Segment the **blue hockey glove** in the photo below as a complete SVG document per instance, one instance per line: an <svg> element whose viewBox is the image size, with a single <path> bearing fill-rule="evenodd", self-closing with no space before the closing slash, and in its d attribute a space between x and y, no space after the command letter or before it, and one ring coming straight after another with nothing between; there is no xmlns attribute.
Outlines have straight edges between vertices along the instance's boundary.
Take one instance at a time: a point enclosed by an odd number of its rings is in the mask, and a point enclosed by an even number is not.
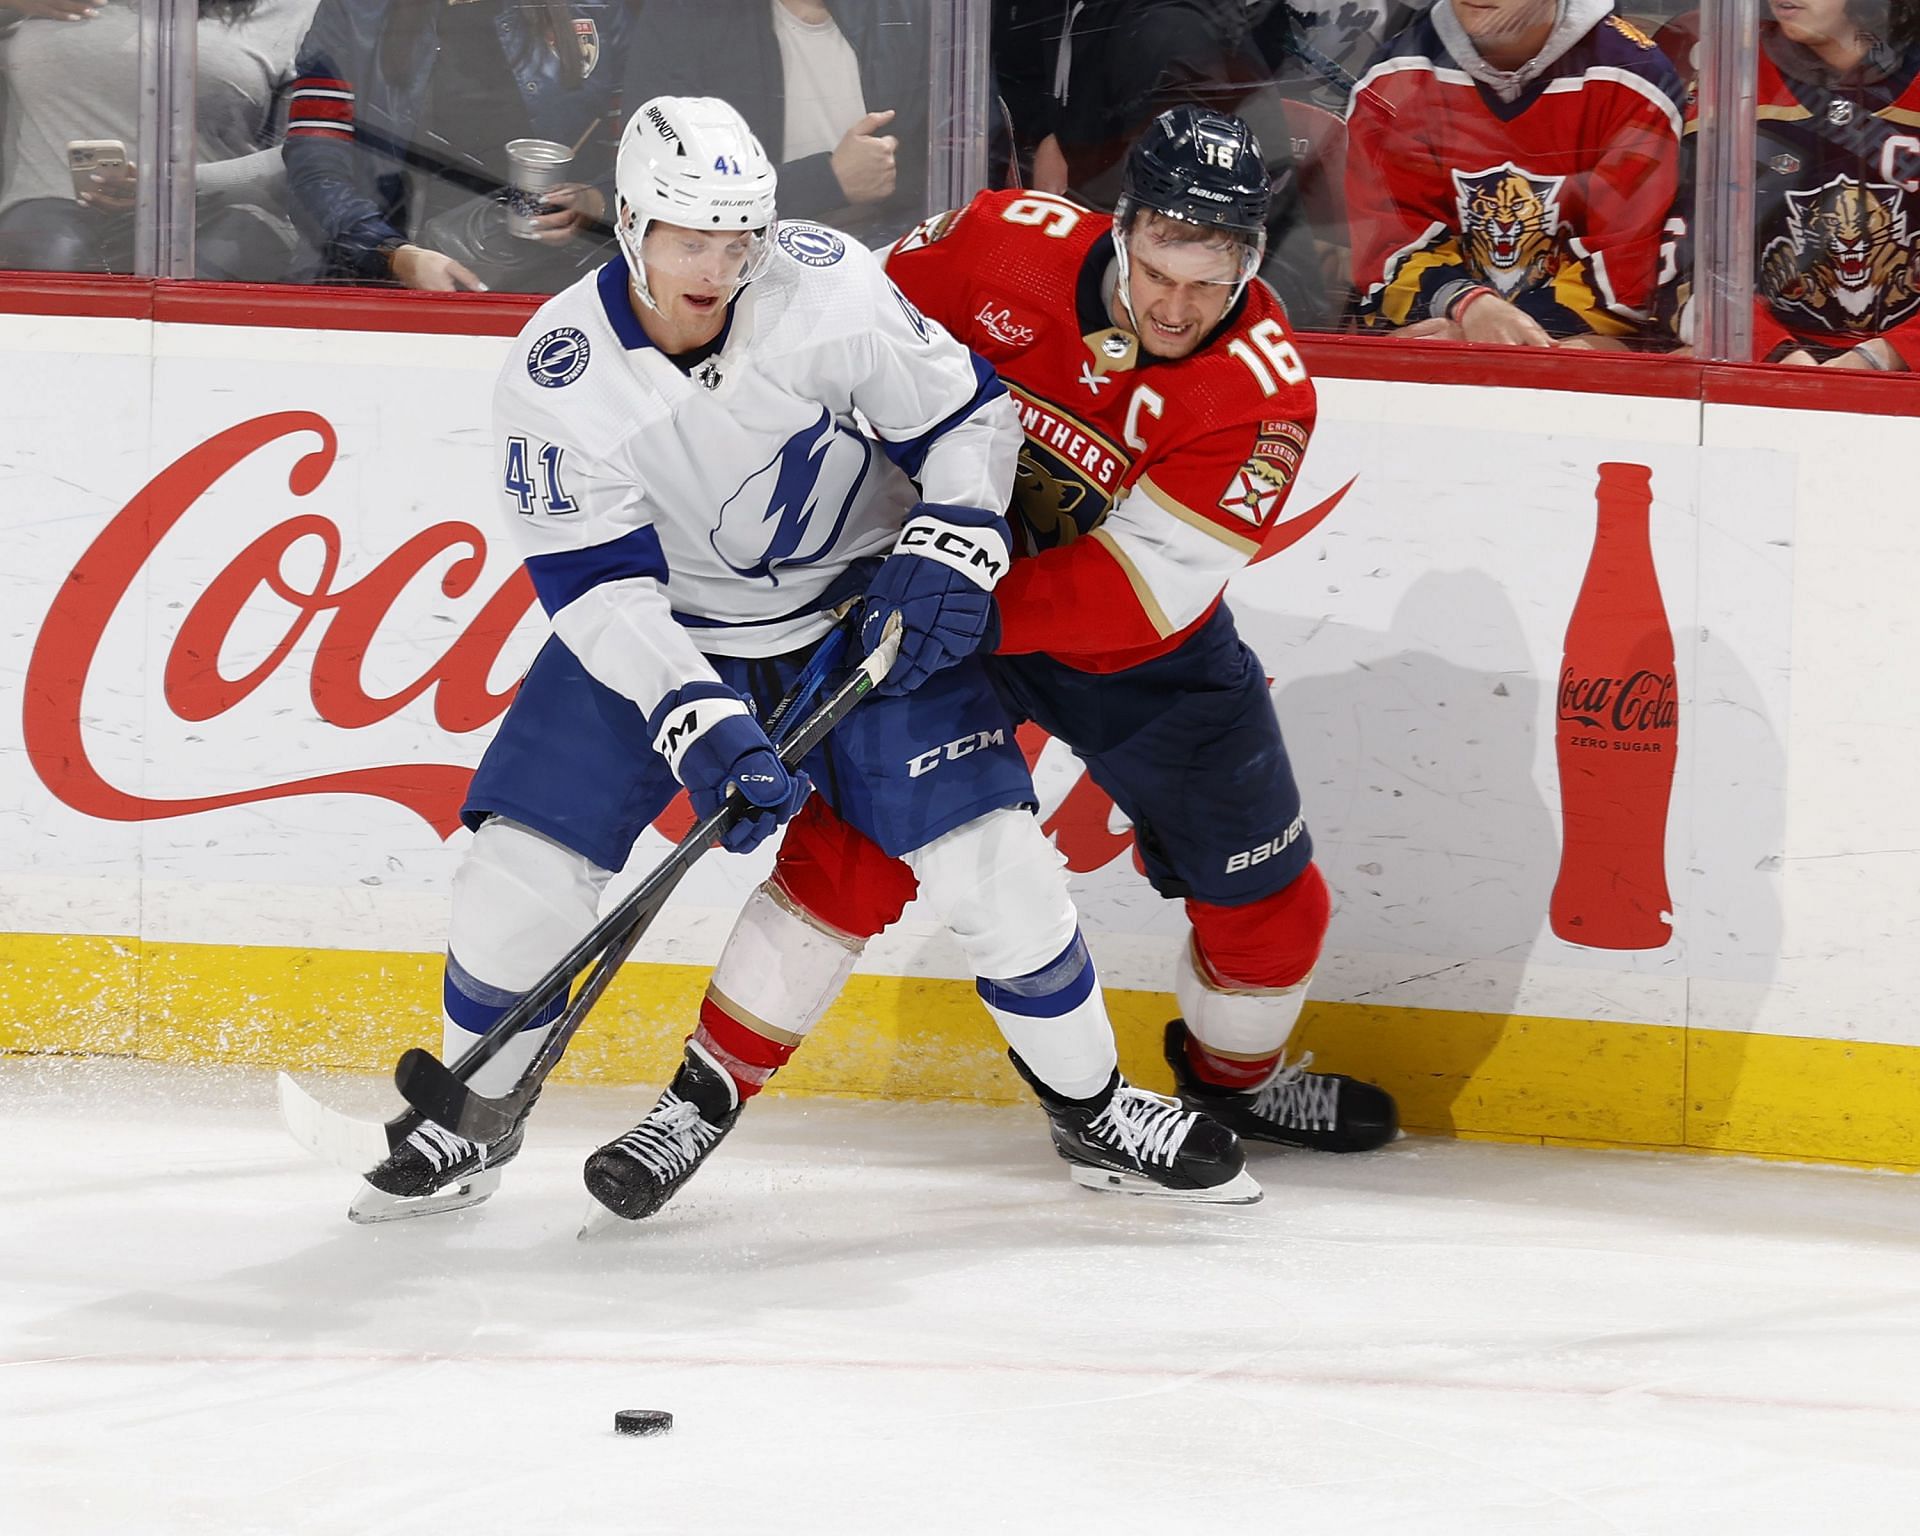
<svg viewBox="0 0 1920 1536"><path fill-rule="evenodd" d="M897 694L911 690L939 670L968 656L979 646L993 618L992 588L1010 566L1010 529L1005 517L986 509L922 502L915 508L893 550L868 587L862 618L862 642L871 650L890 611L900 611L904 637L898 659L879 691Z"/></svg>
<svg viewBox="0 0 1920 1536"><path fill-rule="evenodd" d="M753 810L738 818L721 837L722 846L734 853L747 853L759 845L798 810L812 787L806 774L789 773L741 696L717 683L693 682L669 693L648 719L654 744L688 792L697 817L704 819L720 807L730 786L736 786Z"/></svg>

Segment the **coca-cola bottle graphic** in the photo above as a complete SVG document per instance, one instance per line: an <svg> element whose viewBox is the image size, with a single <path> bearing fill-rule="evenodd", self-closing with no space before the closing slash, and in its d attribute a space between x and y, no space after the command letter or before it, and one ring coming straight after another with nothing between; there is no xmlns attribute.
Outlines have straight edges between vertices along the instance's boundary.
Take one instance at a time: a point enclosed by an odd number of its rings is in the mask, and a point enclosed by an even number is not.
<svg viewBox="0 0 1920 1536"><path fill-rule="evenodd" d="M1665 869L1666 826L1676 760L1678 716L1673 636L1660 594L1650 543L1651 472L1645 465L1605 462L1599 466L1597 530L1593 549L1567 628L1558 691L1556 744L1562 808L1563 848L1549 913L1553 934L1579 945L1611 949L1655 949L1671 941L1671 903Z"/></svg>

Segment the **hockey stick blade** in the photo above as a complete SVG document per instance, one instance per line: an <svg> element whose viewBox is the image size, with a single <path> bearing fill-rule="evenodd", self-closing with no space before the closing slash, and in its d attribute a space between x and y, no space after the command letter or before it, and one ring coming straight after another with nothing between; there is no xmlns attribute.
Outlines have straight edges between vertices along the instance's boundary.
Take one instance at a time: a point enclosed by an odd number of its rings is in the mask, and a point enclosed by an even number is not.
<svg viewBox="0 0 1920 1536"><path fill-rule="evenodd" d="M628 924L601 948L592 974L515 1085L506 1095L491 1097L475 1093L461 1073L461 1062L450 1067L424 1048L412 1048L403 1055L394 1073L397 1087L416 1113L470 1140L486 1143L505 1135L524 1112L567 1047L570 1038L687 871L718 838L740 805L731 794L728 803L693 829L658 870L615 913ZM780 756L789 767L797 766L890 671L897 657L904 631L898 612L890 615L878 643L834 693L780 745Z"/></svg>
<svg viewBox="0 0 1920 1536"><path fill-rule="evenodd" d="M408 1114L388 1123L363 1120L332 1109L311 1096L284 1071L277 1078L279 1109L284 1124L292 1137L316 1157L347 1172L359 1175L386 1159L397 1144L418 1122L418 1115ZM394 1128L403 1121L410 1122L396 1136Z"/></svg>

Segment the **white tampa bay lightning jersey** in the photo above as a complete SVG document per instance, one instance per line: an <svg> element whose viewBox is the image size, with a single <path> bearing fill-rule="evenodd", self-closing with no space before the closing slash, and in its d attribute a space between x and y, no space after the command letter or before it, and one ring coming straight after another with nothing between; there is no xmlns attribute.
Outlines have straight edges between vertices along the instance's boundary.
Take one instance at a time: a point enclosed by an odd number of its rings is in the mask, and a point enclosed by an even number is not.
<svg viewBox="0 0 1920 1536"><path fill-rule="evenodd" d="M545 303L517 338L495 389L495 454L507 518L553 629L593 676L651 713L671 689L716 676L702 655L770 656L805 646L830 627L826 608L845 597L850 562L890 551L919 484L919 500L1006 509L1022 432L994 371L905 301L864 246L818 224L780 222L768 268L736 300L720 350L688 376L648 340L633 310L626 265L618 258Z"/></svg>

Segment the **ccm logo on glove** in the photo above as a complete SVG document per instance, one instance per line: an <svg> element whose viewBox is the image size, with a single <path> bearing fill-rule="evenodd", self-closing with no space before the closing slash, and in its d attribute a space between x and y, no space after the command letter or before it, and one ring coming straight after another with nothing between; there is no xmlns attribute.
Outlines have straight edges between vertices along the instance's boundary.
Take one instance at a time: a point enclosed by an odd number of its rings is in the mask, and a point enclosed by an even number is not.
<svg viewBox="0 0 1920 1536"><path fill-rule="evenodd" d="M895 547L896 552L934 560L968 577L977 585L989 591L1008 570L1011 556L1006 540L991 526L968 528L926 517L917 517L907 522Z"/></svg>
<svg viewBox="0 0 1920 1536"><path fill-rule="evenodd" d="M682 758L695 740L725 717L749 714L746 704L739 698L701 697L668 712L654 739L654 747L667 761L671 771L679 778Z"/></svg>

